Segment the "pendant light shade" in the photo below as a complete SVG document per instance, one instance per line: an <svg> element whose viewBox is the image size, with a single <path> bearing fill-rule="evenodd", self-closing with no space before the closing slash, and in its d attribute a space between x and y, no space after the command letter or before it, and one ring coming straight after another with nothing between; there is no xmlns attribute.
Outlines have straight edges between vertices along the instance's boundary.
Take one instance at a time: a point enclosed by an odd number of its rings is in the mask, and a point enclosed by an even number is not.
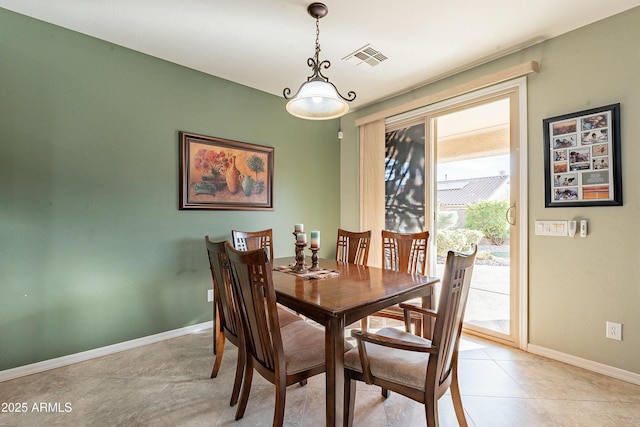
<svg viewBox="0 0 640 427"><path fill-rule="evenodd" d="M291 99L286 106L287 111L292 115L300 118L314 120L321 120L337 118L347 113L349 109L347 102L339 97L338 93L335 87L330 83L322 81L311 81L303 84L299 90L297 96Z"/></svg>
<svg viewBox="0 0 640 427"><path fill-rule="evenodd" d="M296 117L312 120L325 120L340 117L349 111L348 101L353 101L357 95L351 90L346 97L342 96L334 85L321 73L321 68L327 69L331 66L329 61L319 61L320 46L319 41L319 19L327 15L328 9L323 3L312 3L308 8L308 13L316 19L316 45L315 56L307 60L308 65L312 68L313 74L301 85L296 94L290 97L291 91L288 87L283 90L284 99L289 99L286 108L289 113Z"/></svg>

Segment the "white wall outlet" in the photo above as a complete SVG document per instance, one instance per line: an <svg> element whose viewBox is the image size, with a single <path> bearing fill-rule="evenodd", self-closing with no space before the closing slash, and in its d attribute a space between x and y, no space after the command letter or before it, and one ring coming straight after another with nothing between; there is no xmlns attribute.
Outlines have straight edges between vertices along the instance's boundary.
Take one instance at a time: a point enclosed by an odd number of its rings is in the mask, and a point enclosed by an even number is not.
<svg viewBox="0 0 640 427"><path fill-rule="evenodd" d="M214 296L213 289L208 289L207 292L207 300L208 302L212 302L214 298Z"/></svg>
<svg viewBox="0 0 640 427"><path fill-rule="evenodd" d="M606 338L608 338L620 341L622 340L622 324L608 321L606 323Z"/></svg>

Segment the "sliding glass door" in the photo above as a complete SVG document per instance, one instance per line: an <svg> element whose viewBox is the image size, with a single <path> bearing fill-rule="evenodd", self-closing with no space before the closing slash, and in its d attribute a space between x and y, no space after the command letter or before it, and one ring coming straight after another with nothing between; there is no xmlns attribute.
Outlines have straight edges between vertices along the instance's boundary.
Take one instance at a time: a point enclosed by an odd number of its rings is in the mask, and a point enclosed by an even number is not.
<svg viewBox="0 0 640 427"><path fill-rule="evenodd" d="M521 202L521 172L520 93L517 87L446 102L423 110L387 120L385 127L384 188L385 211L384 222L386 229L401 232L430 231L430 251L429 274L441 276L447 250L467 250L472 241L480 245L467 308L465 327L466 331L516 346L520 345L521 319L521 285L520 252L522 243L519 220L523 214L517 208Z"/></svg>
<svg viewBox="0 0 640 427"><path fill-rule="evenodd" d="M512 239L507 214L512 205L511 195L512 161L510 129L510 100L507 96L484 101L474 105L463 105L449 112L445 111L433 118L435 125L434 140L436 155L437 186L436 201L439 208L436 227L437 253L439 259L443 258L446 250L457 245L468 247L472 241L478 244L478 253L465 315L465 326L468 331L497 338L511 342L516 342L512 332L512 318L517 317L517 312L512 313L512 290L511 271L511 246L518 243ZM442 274L443 264L438 261L438 274Z"/></svg>

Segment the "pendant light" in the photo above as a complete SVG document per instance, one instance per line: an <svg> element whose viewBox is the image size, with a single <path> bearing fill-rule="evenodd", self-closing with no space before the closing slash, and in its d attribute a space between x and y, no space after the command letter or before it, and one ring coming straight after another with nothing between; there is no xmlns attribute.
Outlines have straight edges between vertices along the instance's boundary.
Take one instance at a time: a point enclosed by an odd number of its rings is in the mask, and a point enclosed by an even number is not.
<svg viewBox="0 0 640 427"><path fill-rule="evenodd" d="M312 120L325 120L339 117L347 113L349 109L347 101L353 101L356 97L355 91L348 91L347 98L341 95L333 83L329 82L329 79L322 74L321 69L328 69L331 65L329 60L320 62L319 57L320 50L319 35L319 19L327 15L328 9L324 3L311 3L307 9L309 14L316 19L316 30L315 57L307 59L307 63L313 72L292 97L290 88L285 88L283 92L284 98L289 100L286 106L287 111L292 115L300 118Z"/></svg>

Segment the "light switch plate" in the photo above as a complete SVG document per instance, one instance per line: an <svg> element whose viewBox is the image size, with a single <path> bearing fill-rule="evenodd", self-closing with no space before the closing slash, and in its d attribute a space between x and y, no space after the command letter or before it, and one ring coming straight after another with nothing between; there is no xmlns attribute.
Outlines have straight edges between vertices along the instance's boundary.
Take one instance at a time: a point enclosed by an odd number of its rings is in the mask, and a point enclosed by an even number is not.
<svg viewBox="0 0 640 427"><path fill-rule="evenodd" d="M562 237L568 235L568 221L544 220L546 221L535 221L535 235L551 236L555 236Z"/></svg>

